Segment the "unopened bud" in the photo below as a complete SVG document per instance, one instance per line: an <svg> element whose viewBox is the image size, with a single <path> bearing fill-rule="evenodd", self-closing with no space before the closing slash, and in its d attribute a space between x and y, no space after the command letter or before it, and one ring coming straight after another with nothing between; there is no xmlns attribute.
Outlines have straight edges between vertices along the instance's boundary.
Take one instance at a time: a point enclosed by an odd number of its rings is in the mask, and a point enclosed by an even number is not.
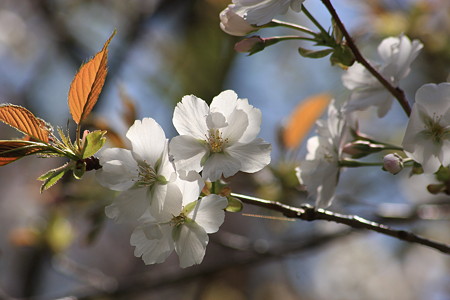
<svg viewBox="0 0 450 300"><path fill-rule="evenodd" d="M383 145L375 144L365 140L356 140L356 141L349 143L345 145L344 146L342 152L351 155L352 158L360 158L368 155L374 153L378 152L384 149Z"/></svg>
<svg viewBox="0 0 450 300"><path fill-rule="evenodd" d="M252 37L244 39L235 44L235 45L234 49L238 52L242 52L246 53L247 52L251 54L261 51L265 48L265 40L259 36L252 36Z"/></svg>
<svg viewBox="0 0 450 300"><path fill-rule="evenodd" d="M383 159L383 169L389 172L394 175L400 172L403 168L403 161L402 157L395 153L393 153L386 155Z"/></svg>

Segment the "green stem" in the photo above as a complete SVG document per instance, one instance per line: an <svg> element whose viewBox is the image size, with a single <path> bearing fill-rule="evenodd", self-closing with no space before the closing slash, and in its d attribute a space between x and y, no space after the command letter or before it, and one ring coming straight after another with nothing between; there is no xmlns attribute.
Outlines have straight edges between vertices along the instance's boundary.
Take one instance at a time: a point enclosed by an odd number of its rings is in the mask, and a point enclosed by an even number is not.
<svg viewBox="0 0 450 300"><path fill-rule="evenodd" d="M344 36L348 46L354 54L355 59L365 67L386 89L396 98L408 117L410 116L411 112L411 108L403 90L397 87L395 87L378 72L362 55L342 22L330 1L331 0L321 0L330 13L339 28L342 32Z"/></svg>
<svg viewBox="0 0 450 300"><path fill-rule="evenodd" d="M296 36L276 36L272 37L265 39L266 46L272 45L281 41L292 40L302 40L315 42L316 40L311 38Z"/></svg>
<svg viewBox="0 0 450 300"><path fill-rule="evenodd" d="M306 8L303 4L302 6L302 10L304 13L313 23L321 32L326 34L327 36L328 34L328 32L322 26L312 15Z"/></svg>
<svg viewBox="0 0 450 300"><path fill-rule="evenodd" d="M274 19L271 22L261 27L271 27L280 26L288 28L297 30L311 35L315 37L316 33L308 28L295 24L278 20Z"/></svg>
<svg viewBox="0 0 450 300"><path fill-rule="evenodd" d="M381 162L364 162L353 160L346 159L344 160L339 161L339 166L342 167L358 167L375 166L383 166L383 163Z"/></svg>

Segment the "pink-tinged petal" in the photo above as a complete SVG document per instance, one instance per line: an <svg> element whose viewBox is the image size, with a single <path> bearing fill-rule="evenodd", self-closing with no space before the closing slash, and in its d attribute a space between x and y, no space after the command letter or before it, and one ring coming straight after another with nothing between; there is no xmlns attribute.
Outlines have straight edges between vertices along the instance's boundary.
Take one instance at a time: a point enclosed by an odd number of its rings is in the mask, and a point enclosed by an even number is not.
<svg viewBox="0 0 450 300"><path fill-rule="evenodd" d="M233 11L233 5L230 5L222 11L219 16L220 18L220 28L225 32L231 35L238 36L244 36L253 31L257 30L257 28L251 25L241 16L237 14Z"/></svg>
<svg viewBox="0 0 450 300"><path fill-rule="evenodd" d="M206 233L212 233L217 232L219 228L222 224L224 220L225 214L224 210L228 204L228 200L224 197L215 194L211 194L199 200L196 206L187 216L192 219L206 231Z"/></svg>
<svg viewBox="0 0 450 300"><path fill-rule="evenodd" d="M109 217L120 223L137 221L145 212L149 206L149 200L147 196L147 189L143 188L135 189L123 192L113 201L113 203L105 208L105 214Z"/></svg>
<svg viewBox="0 0 450 300"><path fill-rule="evenodd" d="M193 95L183 97L181 102L177 104L174 111L173 122L174 126L180 135L186 135L191 136L197 139L204 139L208 129L206 125L206 118L209 113L209 108L205 101Z"/></svg>
<svg viewBox="0 0 450 300"><path fill-rule="evenodd" d="M178 254L180 263L180 267L185 268L191 266L195 264L200 264L203 259L209 239L207 234L203 228L194 222L187 222L175 229L173 234L175 245L175 250Z"/></svg>
<svg viewBox="0 0 450 300"><path fill-rule="evenodd" d="M226 153L235 159L240 162L240 170L249 173L253 173L259 171L270 163L271 159L270 155L271 153L271 145L262 139L258 138L251 142L246 144L237 143L226 149Z"/></svg>
<svg viewBox="0 0 450 300"><path fill-rule="evenodd" d="M223 139L227 139L228 143L232 144L240 140L247 128L249 123L247 114L241 110L234 110L229 116L227 122L228 122L228 126L222 129Z"/></svg>
<svg viewBox="0 0 450 300"><path fill-rule="evenodd" d="M126 137L131 141L133 154L137 160L146 161L151 166L155 166L156 162L160 159L165 147L166 141L165 133L159 124L154 119L148 118L144 118L142 121L138 120L131 126L126 135Z"/></svg>
<svg viewBox="0 0 450 300"><path fill-rule="evenodd" d="M102 151L99 158L102 168L96 171L96 178L101 185L116 191L124 191L129 189L134 186L135 182L138 177L138 166L131 153L129 150L117 148L109 148Z"/></svg>
<svg viewBox="0 0 450 300"><path fill-rule="evenodd" d="M172 157L177 170L186 170L188 171L193 170L199 172L203 169L202 160L209 155L209 150L207 144L200 141L193 137L184 135L174 137L170 142L169 147L169 152Z"/></svg>
<svg viewBox="0 0 450 300"><path fill-rule="evenodd" d="M234 91L230 90L224 90L226 91L221 92L218 96L214 97L211 103L210 108L211 112L219 112L224 115L227 120L228 120L229 115L236 109L236 106L238 101L238 97L236 93Z"/></svg>
<svg viewBox="0 0 450 300"><path fill-rule="evenodd" d="M134 253L135 257L142 257L143 261L147 264L161 263L165 261L168 256L174 251L174 243L172 239L172 228L169 224L147 223L139 226L133 231L130 240L131 245L136 247Z"/></svg>
<svg viewBox="0 0 450 300"><path fill-rule="evenodd" d="M229 177L235 174L239 171L241 166L241 162L235 158L231 156L224 153L213 153L208 159L205 163L202 173L202 179L208 180L212 182L220 179L222 175L225 177Z"/></svg>

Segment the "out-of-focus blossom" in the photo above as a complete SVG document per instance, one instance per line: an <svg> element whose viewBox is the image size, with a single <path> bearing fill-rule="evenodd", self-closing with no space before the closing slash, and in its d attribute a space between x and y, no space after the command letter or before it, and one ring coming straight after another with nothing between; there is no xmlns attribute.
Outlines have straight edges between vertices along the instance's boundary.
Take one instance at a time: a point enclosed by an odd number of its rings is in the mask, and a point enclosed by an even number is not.
<svg viewBox="0 0 450 300"><path fill-rule="evenodd" d="M364 110L371 106L378 107L378 117L384 117L391 107L393 99L391 94L383 86L364 66L359 63L355 63L342 75L342 80L345 87L352 91L349 102L344 106L344 110L348 112L359 110ZM398 86L399 82L409 74L410 70L410 66L419 53L423 46L421 42L417 40L411 41L405 34L398 37L390 37L383 40L378 48L378 52L382 60L382 64L374 66L381 75L395 87Z"/></svg>
<svg viewBox="0 0 450 300"><path fill-rule="evenodd" d="M340 166L339 162L342 156L342 150L344 145L348 140L350 136L350 132L346 123L345 116L335 107L334 102L329 106L328 113L328 118L326 121L320 120L317 122L318 128L317 133L319 134L308 139L307 144L307 152L306 160L302 161L296 171L297 176L301 184L305 185L310 197L315 199L317 207L328 207L332 202L334 198L335 190L338 180L340 171Z"/></svg>
<svg viewBox="0 0 450 300"><path fill-rule="evenodd" d="M271 145L263 140L257 137L260 130L261 118L261 111L249 104L247 99L239 99L234 91L228 90L223 92L214 98L210 107L201 99L193 95L185 96L175 109L173 120L174 125L180 135L173 138L169 145L169 151L173 158L177 170L202 172L202 177L207 180L216 181L222 176L229 177L240 171L251 173L257 172L270 163Z"/></svg>
<svg viewBox="0 0 450 300"><path fill-rule="evenodd" d="M132 145L132 150L117 148L108 148L101 153L99 159L102 166L96 173L97 180L102 185L113 190L122 192L114 202L106 208L107 216L120 222L137 220L148 208L157 212L162 210L166 198L171 189L177 188L173 182L177 176L175 170L168 157L168 142L162 128L152 118L145 118L141 121L137 119L126 134Z"/></svg>
<svg viewBox="0 0 450 300"><path fill-rule="evenodd" d="M225 32L231 35L236 36L244 36L258 29L258 27L250 25L243 17L239 15L235 12L233 10L234 5L230 5L220 13L220 28Z"/></svg>
<svg viewBox="0 0 450 300"><path fill-rule="evenodd" d="M202 186L200 176L190 174L188 180L177 180L180 189L176 192L171 194L161 212L155 215L147 214L142 217L138 226L132 233L130 242L135 248L135 256L142 258L146 264L162 263L175 250L179 257L180 266L184 268L201 263L203 259L209 239L207 234L217 232L224 219L225 214L224 209L228 203L227 199L218 195L212 194L197 200Z"/></svg>
<svg viewBox="0 0 450 300"><path fill-rule="evenodd" d="M249 24L260 26L271 22L274 17L278 15L286 13L289 7L293 10L297 12L301 11L302 4L305 0L233 0L233 4L231 8L235 13L244 18L247 22Z"/></svg>
<svg viewBox="0 0 450 300"><path fill-rule="evenodd" d="M443 83L439 84L426 84L419 88L416 93L414 106L413 106L410 118L402 144L406 154L411 158L421 164L425 173L433 173L437 171L441 165L446 166L450 165L450 83Z"/></svg>

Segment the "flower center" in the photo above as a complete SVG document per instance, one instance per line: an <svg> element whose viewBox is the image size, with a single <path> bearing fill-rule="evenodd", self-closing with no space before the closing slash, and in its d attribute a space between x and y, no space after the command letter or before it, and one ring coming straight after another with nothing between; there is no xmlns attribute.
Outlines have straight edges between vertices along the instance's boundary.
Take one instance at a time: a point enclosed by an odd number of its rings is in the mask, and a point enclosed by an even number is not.
<svg viewBox="0 0 450 300"><path fill-rule="evenodd" d="M222 134L219 129L210 129L209 132L209 136L207 136L207 141L211 152L217 153L222 152L224 148L228 142L228 138L223 139Z"/></svg>
<svg viewBox="0 0 450 300"><path fill-rule="evenodd" d="M157 180L157 176L156 172L153 167L148 164L148 163L144 161L143 163L139 164L138 169L138 179L136 183L137 186L141 187L152 186Z"/></svg>
<svg viewBox="0 0 450 300"><path fill-rule="evenodd" d="M170 222L170 225L174 227L178 227L182 225L186 222L187 218L185 214L184 213L180 213L180 215L176 216L173 217Z"/></svg>
<svg viewBox="0 0 450 300"><path fill-rule="evenodd" d="M437 116L434 114L432 118L428 118L425 122L425 126L426 128L424 133L435 143L439 144L443 142L442 141L450 132L449 128L447 127L442 126L440 123L441 116Z"/></svg>

